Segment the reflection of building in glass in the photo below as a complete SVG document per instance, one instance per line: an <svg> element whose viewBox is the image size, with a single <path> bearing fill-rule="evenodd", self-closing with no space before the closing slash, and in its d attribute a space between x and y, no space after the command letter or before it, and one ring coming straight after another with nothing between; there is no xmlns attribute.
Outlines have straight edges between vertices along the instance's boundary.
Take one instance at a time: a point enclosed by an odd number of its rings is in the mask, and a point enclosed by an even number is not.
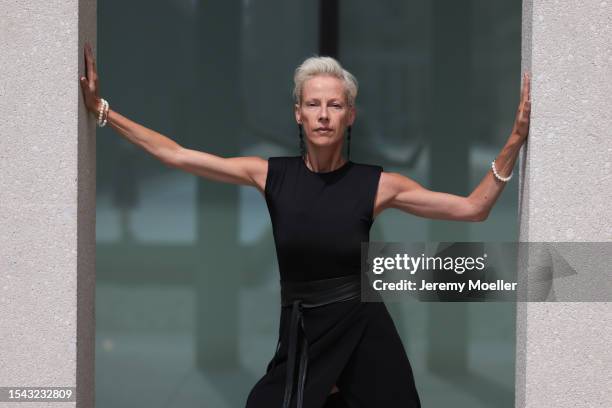
<svg viewBox="0 0 612 408"><path fill-rule="evenodd" d="M141 107L140 121L171 137L184 146L225 156L256 155L263 157L298 154L298 137L292 110L291 94L293 70L303 59L324 49L334 54L357 78L361 87L357 99L358 114L351 145L352 160L377 164L412 177L430 188L465 194L480 181L511 125L519 74L520 6L483 5L466 9L456 5L452 13L424 2L353 3L319 10L315 3L254 2L218 4L201 3L186 15L169 3L164 12L166 25L174 25L182 29L148 34L164 36L163 43L175 43L172 57L162 60L146 74L153 81L165 76L164 88L146 88L125 96L127 106ZM218 376L205 370L212 364L250 373L238 386L247 393L276 342L277 287L276 264L267 209L260 193L249 188L225 186L162 167L143 157L134 157L141 194L139 206L133 210L132 223L141 244L121 266L127 273L98 271L101 288L105 286L105 275L118 284L128 274L141 285L169 283L175 275L186 296L195 299L194 309L180 309L199 323L184 328L196 345L201 378L211 393L239 405L234 383L230 389L214 382ZM410 306L391 304L390 309L425 388L437 389L437 394L475 406L468 390L464 396L443 384L455 375L443 367L450 367L478 385L481 372L496 371L506 384L472 391L487 405L489 390L496 401L513 399L513 368L503 356L513 355L513 315L510 304L493 314L470 305L454 306L453 317L443 304ZM390 212L377 219L370 238L394 241L435 239L441 237L460 240L514 239L516 232L516 186L510 182L487 223L456 225ZM491 341L464 329L471 319L505 321ZM128 41L110 51L128 72L130 63L150 58L145 48L137 59ZM126 243L105 241L100 258L119 253ZM152 253L167 254L145 271L141 263ZM129 90L115 81L105 81L117 98ZM441 335L451 324L456 337L450 346ZM473 343L492 353L469 353ZM100 16L112 15L112 2L105 5ZM153 102L150 106L137 102L144 98ZM223 313L222 319L205 310ZM112 33L100 35L112 42ZM240 342L222 341L240 336ZM225 28L211 23L223 20ZM187 262L171 263L177 257ZM229 309L229 303L243 306ZM209 337L212 326L217 335Z"/></svg>

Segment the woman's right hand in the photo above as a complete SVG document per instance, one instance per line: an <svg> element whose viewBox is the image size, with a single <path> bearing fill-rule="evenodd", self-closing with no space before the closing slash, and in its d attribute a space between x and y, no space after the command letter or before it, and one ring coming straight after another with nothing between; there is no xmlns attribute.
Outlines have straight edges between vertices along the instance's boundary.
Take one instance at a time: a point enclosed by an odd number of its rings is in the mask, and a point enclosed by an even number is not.
<svg viewBox="0 0 612 408"><path fill-rule="evenodd" d="M98 114L101 101L99 94L100 88L98 74L97 76L95 61L92 49L89 43L86 43L84 49L86 73L87 77L83 76L80 79L80 83L84 98L85 104L88 110L94 114Z"/></svg>

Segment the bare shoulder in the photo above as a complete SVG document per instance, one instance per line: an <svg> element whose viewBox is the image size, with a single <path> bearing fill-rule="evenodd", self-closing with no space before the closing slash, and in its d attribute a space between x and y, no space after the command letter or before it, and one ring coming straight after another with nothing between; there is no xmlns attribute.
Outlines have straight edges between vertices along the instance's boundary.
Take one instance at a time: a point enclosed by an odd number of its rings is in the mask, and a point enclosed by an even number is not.
<svg viewBox="0 0 612 408"><path fill-rule="evenodd" d="M387 172L383 171L380 177L375 201L374 212L375 216L387 208L392 207L393 201L399 192L409 190L413 188L419 188L420 184L408 177L396 172Z"/></svg>
<svg viewBox="0 0 612 408"><path fill-rule="evenodd" d="M393 192L397 193L399 191L406 190L412 188L416 188L421 187L419 183L409 177L399 173L393 172L386 172L382 171L379 184L379 188L389 192Z"/></svg>
<svg viewBox="0 0 612 408"><path fill-rule="evenodd" d="M250 184L259 190L263 195L268 169L268 160L264 158L256 156L245 156L241 157L236 157L228 158L227 160L231 161L241 168L251 182Z"/></svg>

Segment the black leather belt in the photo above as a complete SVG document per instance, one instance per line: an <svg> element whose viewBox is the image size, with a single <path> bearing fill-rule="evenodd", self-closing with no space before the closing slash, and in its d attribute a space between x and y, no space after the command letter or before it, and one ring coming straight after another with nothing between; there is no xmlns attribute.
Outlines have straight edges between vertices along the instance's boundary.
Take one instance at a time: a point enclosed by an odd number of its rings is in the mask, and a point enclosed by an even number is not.
<svg viewBox="0 0 612 408"><path fill-rule="evenodd" d="M282 307L291 307L291 313L286 378L284 397L282 408L289 408L293 396L294 374L297 359L299 354L299 363L297 391L297 408L303 408L303 395L307 372L308 354L308 344L304 328L304 321L302 312L303 308L312 308L356 298L361 295L361 278L359 274L334 278L301 282L287 281L281 281L281 299ZM301 330L302 334L302 348L298 351L298 338ZM277 346L277 353L280 346L280 337Z"/></svg>

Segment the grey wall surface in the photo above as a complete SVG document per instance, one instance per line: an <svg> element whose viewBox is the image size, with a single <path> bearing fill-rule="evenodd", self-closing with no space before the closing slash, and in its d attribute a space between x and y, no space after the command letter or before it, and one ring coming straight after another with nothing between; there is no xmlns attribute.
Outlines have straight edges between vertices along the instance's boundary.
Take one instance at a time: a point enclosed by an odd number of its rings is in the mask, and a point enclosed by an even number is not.
<svg viewBox="0 0 612 408"><path fill-rule="evenodd" d="M78 81L79 73L83 73L82 47L85 40L94 42L96 30L96 0L43 1L39 0L22 0L0 3L0 183L0 387L77 387L77 402L55 403L56 407L74 406L93 407L93 397L95 246L95 120L85 110ZM43 406L38 402L26 406Z"/></svg>
<svg viewBox="0 0 612 408"><path fill-rule="evenodd" d="M533 242L612 242L612 190L611 186L612 130L612 84L610 80L612 56L612 3L608 1L579 1L525 0L523 6L523 69L532 73L532 119L529 139L521 157L520 212L520 240ZM516 407L603 407L612 405L612 350L609 346L612 335L612 303L578 302L550 302L518 303L517 324Z"/></svg>

